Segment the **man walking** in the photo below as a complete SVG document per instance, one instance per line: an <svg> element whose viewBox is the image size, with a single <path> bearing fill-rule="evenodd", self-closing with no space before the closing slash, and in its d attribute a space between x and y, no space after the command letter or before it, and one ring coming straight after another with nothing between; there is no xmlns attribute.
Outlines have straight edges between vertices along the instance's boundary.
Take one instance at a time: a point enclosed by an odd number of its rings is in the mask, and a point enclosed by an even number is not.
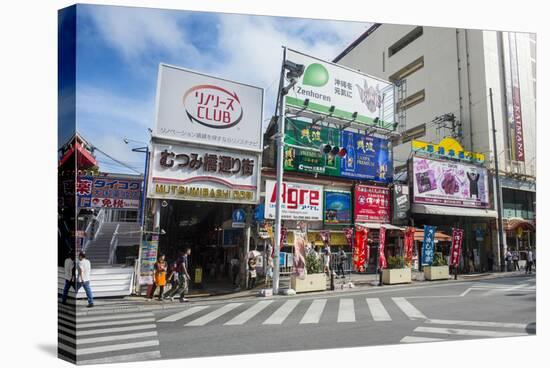
<svg viewBox="0 0 550 368"><path fill-rule="evenodd" d="M342 247L340 247L338 254L337 272L341 278L345 278L344 268L344 264L347 259L347 255L346 254Z"/></svg>
<svg viewBox="0 0 550 368"><path fill-rule="evenodd" d="M71 250L68 257L65 259L64 266L64 277L65 281L64 288L62 294L62 304L65 305L67 304L67 299L69 290L72 285L74 290L77 287L73 283L75 278L74 271L74 254L72 250Z"/></svg>
<svg viewBox="0 0 550 368"><path fill-rule="evenodd" d="M86 294L88 303L87 307L89 308L94 307L92 290L90 285L91 265L90 261L86 257L85 253L82 250L79 255L76 267L77 279L77 284L75 292L75 297L80 287L84 287Z"/></svg>
<svg viewBox="0 0 550 368"><path fill-rule="evenodd" d="M166 295L167 299L169 297L173 302L175 295L179 293L179 302L186 302L189 300L185 298L185 295L188 291L188 284L190 277L188 271L188 257L191 253L191 249L187 248L180 256L177 261L178 265L178 285L174 288L169 291Z"/></svg>
<svg viewBox="0 0 550 368"><path fill-rule="evenodd" d="M527 253L526 273L527 275L527 273L531 274L532 273L533 257L533 252L532 252L530 247L529 246Z"/></svg>
<svg viewBox="0 0 550 368"><path fill-rule="evenodd" d="M520 270L519 263L519 252L516 250L515 249L512 253L513 269L514 271L518 271Z"/></svg>

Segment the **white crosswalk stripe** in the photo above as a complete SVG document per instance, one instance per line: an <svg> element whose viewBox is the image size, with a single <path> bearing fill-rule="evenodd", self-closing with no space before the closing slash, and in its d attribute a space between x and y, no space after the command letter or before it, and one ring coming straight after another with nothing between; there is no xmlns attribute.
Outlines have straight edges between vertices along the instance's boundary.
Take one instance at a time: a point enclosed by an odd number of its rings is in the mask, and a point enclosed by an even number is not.
<svg viewBox="0 0 550 368"><path fill-rule="evenodd" d="M508 328L514 328L523 329L527 328L527 324L513 323L490 322L484 321L470 321L450 320L428 319L426 323L434 324L453 325L472 326L477 327L485 327Z"/></svg>
<svg viewBox="0 0 550 368"><path fill-rule="evenodd" d="M301 320L299 324L314 324L319 323L322 314L324 310L325 306L327 302L327 299L317 299L313 301Z"/></svg>
<svg viewBox="0 0 550 368"><path fill-rule="evenodd" d="M415 328L414 332L430 333L434 334L455 335L469 336L480 337L505 337L520 336L524 336L529 335L525 332L517 332L481 330L460 329L450 328L428 327L420 326Z"/></svg>
<svg viewBox="0 0 550 368"><path fill-rule="evenodd" d="M94 364L112 362L123 362L144 359L160 359L159 342L154 316L152 312L126 313L111 313L83 316L75 316L60 309L58 321L58 346L59 354L70 361L80 364Z"/></svg>
<svg viewBox="0 0 550 368"><path fill-rule="evenodd" d="M338 314L337 322L355 322L355 315L354 300L352 299L346 299L342 298L340 300Z"/></svg>
<svg viewBox="0 0 550 368"><path fill-rule="evenodd" d="M392 319L387 311L384 307L379 298L366 298L366 301L369 308L369 310L374 321L391 321Z"/></svg>
<svg viewBox="0 0 550 368"><path fill-rule="evenodd" d="M231 320L225 323L225 325L242 325L255 316L272 303L272 301L260 301Z"/></svg>
<svg viewBox="0 0 550 368"><path fill-rule="evenodd" d="M427 342L444 341L444 339L438 338L419 337L417 336L404 336L400 341L400 342L405 343L412 343Z"/></svg>
<svg viewBox="0 0 550 368"><path fill-rule="evenodd" d="M262 323L268 325L275 325L282 324L285 320L296 307L299 304L300 300L288 300L267 319Z"/></svg>
<svg viewBox="0 0 550 368"><path fill-rule="evenodd" d="M231 303L226 305L225 305L220 308L201 317L186 324L185 326L203 326L212 321L220 317L243 304L241 303Z"/></svg>
<svg viewBox="0 0 550 368"><path fill-rule="evenodd" d="M423 319L427 319L427 317L403 297L393 297L392 299L395 303L405 314L409 319L414 320Z"/></svg>
<svg viewBox="0 0 550 368"><path fill-rule="evenodd" d="M207 308L209 307L207 306L195 306L177 313L169 316L165 318L159 320L158 322L174 322L184 318L190 316Z"/></svg>

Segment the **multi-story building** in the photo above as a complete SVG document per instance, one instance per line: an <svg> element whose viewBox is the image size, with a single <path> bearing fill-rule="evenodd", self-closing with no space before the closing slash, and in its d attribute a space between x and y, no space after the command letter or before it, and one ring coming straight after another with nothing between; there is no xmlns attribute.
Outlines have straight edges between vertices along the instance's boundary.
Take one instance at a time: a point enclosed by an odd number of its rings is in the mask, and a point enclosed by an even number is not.
<svg viewBox="0 0 550 368"><path fill-rule="evenodd" d="M485 165L495 178L495 158L498 159L499 173L502 189L503 214L506 233L505 246L521 249L535 245L536 141L536 39L534 34L386 24L375 24L335 58L335 62L393 82L396 86L396 114L401 139L394 147L394 164L397 171L407 168L407 163L413 152L411 144L413 138L436 143L445 136L454 136L466 150L483 153L487 158ZM497 257L502 252L497 246L496 221L492 220L485 225L490 233L486 248L480 255L482 265L491 249ZM467 224L465 241L476 242L479 233L486 227L482 224L476 225L474 221ZM496 151L493 144L493 134L489 93L492 89L496 135ZM495 182L491 180L492 206L496 209Z"/></svg>

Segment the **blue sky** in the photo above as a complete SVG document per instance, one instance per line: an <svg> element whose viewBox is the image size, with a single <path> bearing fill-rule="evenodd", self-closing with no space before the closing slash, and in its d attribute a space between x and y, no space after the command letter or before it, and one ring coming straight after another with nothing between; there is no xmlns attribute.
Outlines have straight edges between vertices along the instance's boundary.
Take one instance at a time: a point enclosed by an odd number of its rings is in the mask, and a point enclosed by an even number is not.
<svg viewBox="0 0 550 368"><path fill-rule="evenodd" d="M144 160L143 154L131 152L131 147L138 147L140 143L124 144L123 138L146 142L150 139L147 127L153 128L158 63L162 62L265 88L264 120L273 115L283 45L330 61L371 25L365 23L256 16L107 6L77 5L77 95L76 99L77 129L84 137L102 150L142 172ZM133 173L133 172L97 153L101 171Z"/></svg>

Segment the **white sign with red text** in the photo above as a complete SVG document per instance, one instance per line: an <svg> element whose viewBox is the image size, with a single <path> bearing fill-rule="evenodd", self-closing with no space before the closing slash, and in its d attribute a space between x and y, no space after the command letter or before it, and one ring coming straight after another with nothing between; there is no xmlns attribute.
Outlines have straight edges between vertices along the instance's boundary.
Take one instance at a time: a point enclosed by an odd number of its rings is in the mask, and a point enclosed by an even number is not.
<svg viewBox="0 0 550 368"><path fill-rule="evenodd" d="M282 204L281 209L282 219L295 220L323 220L323 186L289 182L283 182L283 189L281 194ZM272 180L266 180L265 215L265 219L274 219L276 210L276 182Z"/></svg>
<svg viewBox="0 0 550 368"><path fill-rule="evenodd" d="M163 64L160 64L157 91L156 122L153 133L154 137L193 143L258 152L262 152L262 125L263 89L210 76Z"/></svg>

